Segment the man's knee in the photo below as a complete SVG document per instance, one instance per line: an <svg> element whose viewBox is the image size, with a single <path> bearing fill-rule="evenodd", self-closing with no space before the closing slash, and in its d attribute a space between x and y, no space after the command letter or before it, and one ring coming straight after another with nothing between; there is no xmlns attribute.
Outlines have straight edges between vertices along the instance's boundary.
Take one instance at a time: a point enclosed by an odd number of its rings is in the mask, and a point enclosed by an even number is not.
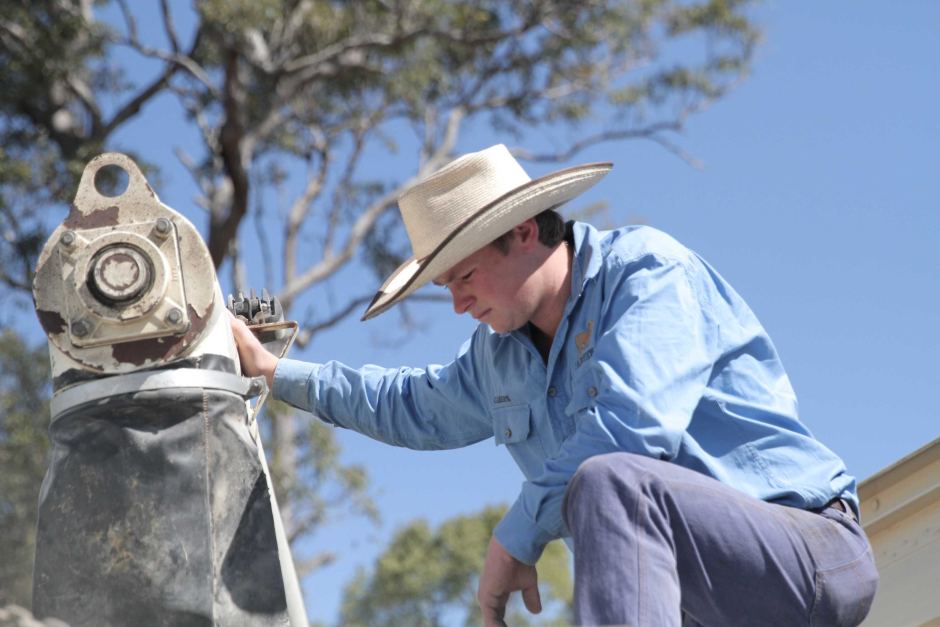
<svg viewBox="0 0 940 627"><path fill-rule="evenodd" d="M656 466L665 463L645 456L623 452L615 452L591 457L581 463L569 486L569 490L592 489L609 489L615 484L625 483L634 486L643 482L645 478L656 474Z"/></svg>
<svg viewBox="0 0 940 627"><path fill-rule="evenodd" d="M653 465L664 463L644 456L621 452L592 456L581 464L567 487L563 507L564 518L571 528L573 522L571 518L572 513L577 510L583 512L598 507L608 507L614 498L622 507L644 490L649 481L655 477Z"/></svg>

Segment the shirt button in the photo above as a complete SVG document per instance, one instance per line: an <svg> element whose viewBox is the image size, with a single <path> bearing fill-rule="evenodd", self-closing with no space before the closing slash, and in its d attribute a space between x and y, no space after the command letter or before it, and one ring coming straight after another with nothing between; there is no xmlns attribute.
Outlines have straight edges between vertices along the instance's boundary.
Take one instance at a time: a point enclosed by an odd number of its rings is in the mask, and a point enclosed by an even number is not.
<svg viewBox="0 0 940 627"><path fill-rule="evenodd" d="M512 436L512 432L511 429L507 428L505 432L505 436L507 439L511 437Z"/></svg>
<svg viewBox="0 0 940 627"><path fill-rule="evenodd" d="M587 392L590 397L596 397L598 392L597 391L596 387L592 386L588 388Z"/></svg>
<svg viewBox="0 0 940 627"><path fill-rule="evenodd" d="M557 391L555 387L553 386L549 387L547 391L547 395L552 398L556 396Z"/></svg>

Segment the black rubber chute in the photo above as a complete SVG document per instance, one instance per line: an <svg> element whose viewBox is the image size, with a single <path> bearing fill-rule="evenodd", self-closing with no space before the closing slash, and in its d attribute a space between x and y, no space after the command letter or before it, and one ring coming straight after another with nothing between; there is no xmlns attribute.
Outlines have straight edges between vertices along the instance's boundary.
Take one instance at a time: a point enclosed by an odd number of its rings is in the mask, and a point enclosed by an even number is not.
<svg viewBox="0 0 940 627"><path fill-rule="evenodd" d="M189 387L127 394L77 406L60 415L51 425L52 455L40 496L34 583L34 613L39 617L56 617L74 626L289 625L269 490L247 423L245 401L233 393Z"/></svg>

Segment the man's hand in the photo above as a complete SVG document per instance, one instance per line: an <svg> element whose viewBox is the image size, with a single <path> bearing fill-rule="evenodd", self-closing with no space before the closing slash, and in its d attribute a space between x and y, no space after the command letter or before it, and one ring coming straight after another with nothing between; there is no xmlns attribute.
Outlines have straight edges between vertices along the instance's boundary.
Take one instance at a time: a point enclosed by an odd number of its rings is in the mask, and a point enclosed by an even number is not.
<svg viewBox="0 0 940 627"><path fill-rule="evenodd" d="M541 613L541 604L537 584L537 575L535 567L519 561L509 554L494 536L490 542L486 557L477 595L477 599L482 611L485 627L506 626L504 619L505 608L511 592L521 590L525 606L532 613Z"/></svg>
<svg viewBox="0 0 940 627"><path fill-rule="evenodd" d="M243 374L250 377L262 375L266 378L269 389L273 387L273 377L278 361L277 357L265 349L260 342L243 321L231 315L231 327L238 352Z"/></svg>

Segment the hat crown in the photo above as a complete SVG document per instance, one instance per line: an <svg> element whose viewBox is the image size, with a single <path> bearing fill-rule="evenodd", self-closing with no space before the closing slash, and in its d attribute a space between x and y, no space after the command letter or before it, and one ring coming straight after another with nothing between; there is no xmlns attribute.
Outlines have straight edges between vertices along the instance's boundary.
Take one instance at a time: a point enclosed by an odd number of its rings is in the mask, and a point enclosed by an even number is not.
<svg viewBox="0 0 940 627"><path fill-rule="evenodd" d="M405 191L399 199L399 208L416 258L420 259L430 254L451 234L480 210L510 192L532 180L503 144L499 144L481 151L461 156Z"/></svg>

